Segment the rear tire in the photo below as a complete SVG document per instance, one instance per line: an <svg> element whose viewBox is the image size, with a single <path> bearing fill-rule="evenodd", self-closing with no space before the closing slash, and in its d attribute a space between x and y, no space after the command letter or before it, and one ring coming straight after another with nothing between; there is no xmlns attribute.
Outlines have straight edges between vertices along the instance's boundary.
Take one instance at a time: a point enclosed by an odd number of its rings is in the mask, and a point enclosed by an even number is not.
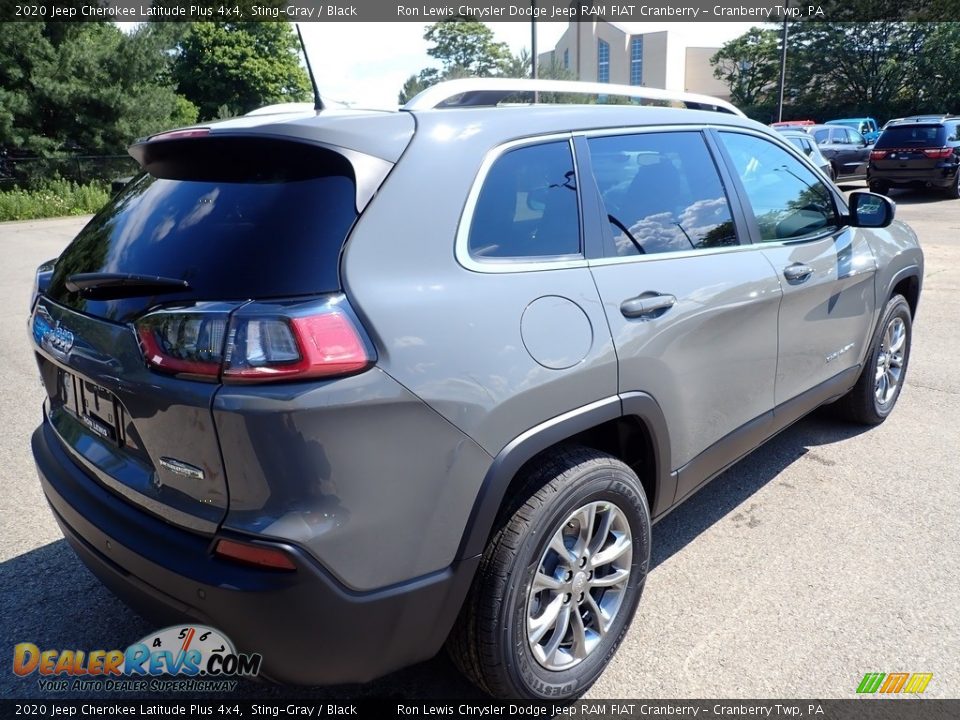
<svg viewBox="0 0 960 720"><path fill-rule="evenodd" d="M890 185L886 182L878 180L873 180L868 183L871 192L883 195L888 195L890 191Z"/></svg>
<svg viewBox="0 0 960 720"><path fill-rule="evenodd" d="M632 620L643 589L650 558L650 518L645 492L635 473L615 457L587 448L571 446L548 456L527 471L515 501L502 514L484 554L470 594L446 645L452 660L469 679L493 697L539 700L576 698L588 689L612 659Z"/></svg>
<svg viewBox="0 0 960 720"><path fill-rule="evenodd" d="M865 361L865 365L855 387L833 405L838 415L853 422L866 425L876 425L882 423L889 415L895 406L904 383L909 359L912 334L912 319L909 305L903 296L895 295L887 304Z"/></svg>
<svg viewBox="0 0 960 720"><path fill-rule="evenodd" d="M958 170L955 177L953 182L950 186L946 188L946 195L951 199L960 199L960 170Z"/></svg>

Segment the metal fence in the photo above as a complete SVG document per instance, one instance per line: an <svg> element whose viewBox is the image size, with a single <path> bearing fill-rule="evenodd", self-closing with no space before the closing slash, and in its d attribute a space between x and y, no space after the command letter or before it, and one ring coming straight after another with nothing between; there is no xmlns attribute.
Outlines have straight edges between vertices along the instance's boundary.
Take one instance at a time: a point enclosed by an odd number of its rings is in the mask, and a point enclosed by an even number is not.
<svg viewBox="0 0 960 720"><path fill-rule="evenodd" d="M138 170L137 164L129 155L101 156L88 156L76 155L54 158L0 156L0 190L19 188L29 189L42 186L45 181L59 178L83 184L93 182L100 182L108 185L119 179L132 177Z"/></svg>

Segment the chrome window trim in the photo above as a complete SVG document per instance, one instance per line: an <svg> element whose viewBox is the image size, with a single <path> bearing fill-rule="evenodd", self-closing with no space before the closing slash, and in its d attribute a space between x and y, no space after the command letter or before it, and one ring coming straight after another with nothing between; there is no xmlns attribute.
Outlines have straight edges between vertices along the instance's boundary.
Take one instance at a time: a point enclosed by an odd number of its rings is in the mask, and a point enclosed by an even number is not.
<svg viewBox="0 0 960 720"><path fill-rule="evenodd" d="M458 263L467 270L483 273L511 273L566 269L588 267L584 252L584 225L579 174L574 175L577 186L577 208L579 219L580 251L577 255L539 256L535 259L523 258L499 258L481 259L472 255L469 249L469 233L479 196L490 170L496 161L509 152L518 148L557 142L566 141L575 173L578 173L572 132L563 132L517 139L499 145L488 151L482 162L468 194L458 227L455 240L455 256Z"/></svg>
<svg viewBox="0 0 960 720"><path fill-rule="evenodd" d="M639 255L607 257L591 259L588 264L592 267L612 265L627 263L654 262L661 260L681 259L691 257L700 257L718 254L724 254L754 250L762 246L747 243L733 246L727 246L694 250L671 251Z"/></svg>

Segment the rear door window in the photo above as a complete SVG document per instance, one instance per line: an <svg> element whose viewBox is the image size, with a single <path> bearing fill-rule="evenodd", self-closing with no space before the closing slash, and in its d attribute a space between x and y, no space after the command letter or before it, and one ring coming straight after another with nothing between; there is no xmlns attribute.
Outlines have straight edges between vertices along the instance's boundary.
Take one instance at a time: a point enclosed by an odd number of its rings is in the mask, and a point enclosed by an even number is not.
<svg viewBox="0 0 960 720"><path fill-rule="evenodd" d="M226 143L198 140L168 141L182 145L148 173L144 173L114 198L81 232L58 260L49 295L59 302L91 314L114 319L126 318L156 302L156 298L138 297L98 301L66 290L65 281L74 273L126 273L186 280L190 290L162 296L163 301L196 300L222 300L298 296L339 290L338 266L340 249L356 217L354 180L350 164L341 156L328 150L282 141L234 140Z"/></svg>
<svg viewBox="0 0 960 720"><path fill-rule="evenodd" d="M609 233L606 239L606 255L622 256L709 249L739 244L730 207L720 176L702 136L699 132L655 132L588 138L591 162L609 225Z"/></svg>
<svg viewBox="0 0 960 720"><path fill-rule="evenodd" d="M528 259L574 256L581 254L579 206L575 171L569 141L556 141L516 148L505 153L496 160L485 177L471 218L468 242L469 253L477 259Z"/></svg>
<svg viewBox="0 0 960 720"><path fill-rule="evenodd" d="M846 142L850 144L857 145L861 145L865 143L865 140L862 134L855 130L851 129L847 129L847 137Z"/></svg>

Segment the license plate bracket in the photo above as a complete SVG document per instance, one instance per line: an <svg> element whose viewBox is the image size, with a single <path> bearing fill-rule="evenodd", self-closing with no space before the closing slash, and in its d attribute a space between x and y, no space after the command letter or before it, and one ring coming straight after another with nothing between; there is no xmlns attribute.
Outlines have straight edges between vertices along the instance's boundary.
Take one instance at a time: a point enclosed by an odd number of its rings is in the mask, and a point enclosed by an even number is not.
<svg viewBox="0 0 960 720"><path fill-rule="evenodd" d="M102 386L62 369L60 376L60 399L64 408L78 419L86 428L99 437L119 446L123 445L122 419L123 411L122 407L112 392Z"/></svg>

